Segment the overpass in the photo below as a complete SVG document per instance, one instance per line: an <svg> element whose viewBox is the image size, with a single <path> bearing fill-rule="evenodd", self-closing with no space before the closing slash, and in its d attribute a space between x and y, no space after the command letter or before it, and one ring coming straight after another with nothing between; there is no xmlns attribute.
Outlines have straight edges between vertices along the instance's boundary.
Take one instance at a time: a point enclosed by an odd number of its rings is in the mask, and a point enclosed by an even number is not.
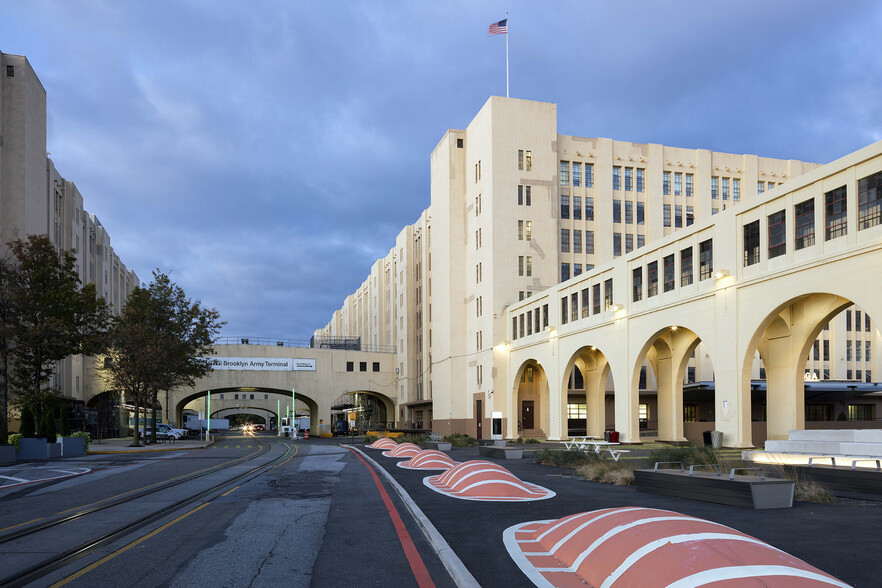
<svg viewBox="0 0 882 588"><path fill-rule="evenodd" d="M608 379L614 387L614 423L624 442L640 441L639 382L643 364L651 365L658 387L658 439L683 441L683 384L687 361L700 343L714 366L714 428L724 433L724 445L735 447L752 446L751 368L758 353L765 368L767 438L786 439L788 430L805 428L804 375L806 360L819 333L837 313L855 303L876 319L882 316L882 199L882 141L792 180L754 198L509 307L505 315L509 340L494 347L494 361L506 370L505 389L496 391L492 410L503 412L506 438L518 437L517 423L528 417L553 440L567 437L567 399L572 368L579 367L587 411L587 435L602 435L607 425L605 403Z"/></svg>

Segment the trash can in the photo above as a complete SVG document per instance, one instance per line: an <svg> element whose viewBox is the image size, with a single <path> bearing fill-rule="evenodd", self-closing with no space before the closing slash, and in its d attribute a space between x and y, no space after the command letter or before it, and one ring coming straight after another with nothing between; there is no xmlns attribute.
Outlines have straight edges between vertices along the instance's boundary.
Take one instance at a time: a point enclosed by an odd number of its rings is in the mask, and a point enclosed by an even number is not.
<svg viewBox="0 0 882 588"><path fill-rule="evenodd" d="M703 441L704 445L709 447L712 446L712 437L711 435L712 431L708 430L703 432Z"/></svg>
<svg viewBox="0 0 882 588"><path fill-rule="evenodd" d="M609 432L609 441L612 443L618 443L619 441L619 432L614 430Z"/></svg>
<svg viewBox="0 0 882 588"><path fill-rule="evenodd" d="M611 432L612 431L605 431L604 434L604 438L606 442L610 442Z"/></svg>
<svg viewBox="0 0 882 588"><path fill-rule="evenodd" d="M723 433L720 431L711 431L710 434L711 435L712 447L715 449L721 449L723 440Z"/></svg>

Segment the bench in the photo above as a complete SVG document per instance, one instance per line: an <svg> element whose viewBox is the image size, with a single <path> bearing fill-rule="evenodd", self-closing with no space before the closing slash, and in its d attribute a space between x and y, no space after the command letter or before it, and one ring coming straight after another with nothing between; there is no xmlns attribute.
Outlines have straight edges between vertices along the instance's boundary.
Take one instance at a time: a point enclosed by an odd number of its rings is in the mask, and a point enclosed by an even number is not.
<svg viewBox="0 0 882 588"><path fill-rule="evenodd" d="M795 485L794 480L774 479L766 479L763 468L732 468L728 475L724 475L717 464L689 466L688 472L682 462L657 462L652 470L640 469L634 471L636 489L641 491L754 509L785 508L792 508ZM735 472L759 472L759 476L740 475ZM680 467L675 469L659 468L663 465ZM716 471L702 471L698 468L710 468Z"/></svg>
<svg viewBox="0 0 882 588"><path fill-rule="evenodd" d="M797 465L793 467L800 478L816 482L835 492L850 492L872 494L882 494L882 461L878 458L851 458L839 457L839 464L835 456L810 458L807 466ZM830 459L830 465L813 463L819 459Z"/></svg>
<svg viewBox="0 0 882 588"><path fill-rule="evenodd" d="M452 448L452 443L444 441L444 437L440 433L434 432L427 433L427 440L421 445L426 449L433 449L441 451L450 451Z"/></svg>
<svg viewBox="0 0 882 588"><path fill-rule="evenodd" d="M523 459L523 449L501 446L480 445L479 448L479 455L485 457L491 457L499 459Z"/></svg>
<svg viewBox="0 0 882 588"><path fill-rule="evenodd" d="M617 462L623 453L629 453L631 450L618 449L606 448L606 452L608 452L613 459L613 460Z"/></svg>

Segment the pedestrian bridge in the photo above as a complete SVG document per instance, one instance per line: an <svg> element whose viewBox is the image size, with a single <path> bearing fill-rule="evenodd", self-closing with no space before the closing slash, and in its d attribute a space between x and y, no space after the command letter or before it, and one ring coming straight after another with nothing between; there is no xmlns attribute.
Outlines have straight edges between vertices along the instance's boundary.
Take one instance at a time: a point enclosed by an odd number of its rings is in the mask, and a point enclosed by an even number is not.
<svg viewBox="0 0 882 588"><path fill-rule="evenodd" d="M683 440L683 384L687 361L700 343L713 361L715 386L715 429L723 432L725 446L751 447L751 368L758 352L765 368L767 438L785 440L790 429L804 429L804 371L813 342L828 322L843 309L855 303L873 318L882 317L882 298L879 294L882 262L882 141L785 183L765 193L516 304L507 309L508 341L494 348L496 365L506 365L504 394L497 388L493 409L506 415L506 437L516 437L524 399L530 398L536 424L553 440L567 437L567 388L574 365L579 367L584 384L588 435L602 435L606 427L604 404L608 377L614 385L614 419L623 442L640 440L638 405L640 371L645 362L651 366L658 386L658 439Z"/></svg>

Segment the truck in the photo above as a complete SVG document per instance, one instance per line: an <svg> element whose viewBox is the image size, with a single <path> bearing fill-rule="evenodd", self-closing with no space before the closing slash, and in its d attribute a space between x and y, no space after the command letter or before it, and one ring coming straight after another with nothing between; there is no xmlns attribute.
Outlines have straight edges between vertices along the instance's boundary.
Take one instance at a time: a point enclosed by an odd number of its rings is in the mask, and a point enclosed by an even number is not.
<svg viewBox="0 0 882 588"><path fill-rule="evenodd" d="M185 428L190 431L201 431L207 428L209 424L209 419L200 419L195 415L186 415ZM214 418L210 420L211 430L229 430L229 420L221 418Z"/></svg>

